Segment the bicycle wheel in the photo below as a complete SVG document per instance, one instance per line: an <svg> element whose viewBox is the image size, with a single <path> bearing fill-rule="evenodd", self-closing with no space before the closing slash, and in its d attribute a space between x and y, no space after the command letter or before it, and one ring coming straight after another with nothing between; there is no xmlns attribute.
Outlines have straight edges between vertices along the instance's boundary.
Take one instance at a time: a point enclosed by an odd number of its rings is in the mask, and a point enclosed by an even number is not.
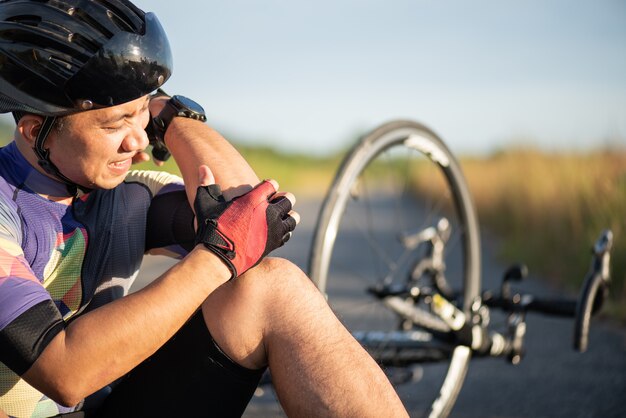
<svg viewBox="0 0 626 418"><path fill-rule="evenodd" d="M414 337L420 328L400 320L377 298L372 297L371 289L383 283L390 286L407 281L424 251L423 247L407 248L398 238L429 228L445 217L452 229L443 254L447 282L458 297L458 306L469 319L472 302L478 297L480 289L480 250L478 226L470 194L458 162L435 133L420 124L409 121L393 121L377 128L358 142L345 158L323 203L315 232L310 258L309 273L316 286L327 295L330 305L343 323L357 336L362 331L378 331L378 343L382 346L373 357L382 364L412 417L422 415L443 417L449 414L463 383L471 354L469 347L453 346L448 354L432 364L408 365L414 360L401 361L401 350L385 350L393 345L383 336L402 332L410 333ZM432 335L423 329L418 338L432 339ZM380 356L383 351L392 357L385 362ZM437 360L436 355L424 353L426 358ZM395 362L402 367L384 367ZM436 354L445 350L434 350Z"/></svg>

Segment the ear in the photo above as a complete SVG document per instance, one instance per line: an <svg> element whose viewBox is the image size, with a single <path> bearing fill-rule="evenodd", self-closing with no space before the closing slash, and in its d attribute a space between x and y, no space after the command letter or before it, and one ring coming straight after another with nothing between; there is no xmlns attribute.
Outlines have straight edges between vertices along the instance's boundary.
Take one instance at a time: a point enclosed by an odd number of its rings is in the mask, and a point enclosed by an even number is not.
<svg viewBox="0 0 626 418"><path fill-rule="evenodd" d="M25 114L25 115L21 117L17 125L17 131L20 137L32 148L43 123L43 117L41 116L29 114Z"/></svg>

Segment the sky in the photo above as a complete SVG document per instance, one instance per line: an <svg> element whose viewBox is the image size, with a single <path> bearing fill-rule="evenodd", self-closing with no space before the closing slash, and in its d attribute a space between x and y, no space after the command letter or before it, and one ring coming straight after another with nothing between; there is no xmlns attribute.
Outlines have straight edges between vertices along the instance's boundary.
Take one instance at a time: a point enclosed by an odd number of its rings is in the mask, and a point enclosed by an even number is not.
<svg viewBox="0 0 626 418"><path fill-rule="evenodd" d="M244 142L267 144L283 150L322 154L342 149L359 135L391 119L410 119L422 122L439 134L456 153L488 153L513 144L527 144L550 149L583 149L626 142L626 1L620 0L437 0L185 0L134 0L143 10L155 12L168 34L174 55L174 74L165 87L170 94L183 94L204 105L210 124L228 137Z"/></svg>
<svg viewBox="0 0 626 418"><path fill-rule="evenodd" d="M417 120L432 128L458 153L489 153L512 144L527 144L549 149L584 149L626 142L626 2L622 0L526 0L522 1L404 0L250 0L206 1L136 0L139 7L156 13L168 34L174 53L174 74L165 86L168 92L186 95L201 103L207 111L209 123L232 139L271 145L284 150L321 154L338 150L378 124L397 118Z"/></svg>

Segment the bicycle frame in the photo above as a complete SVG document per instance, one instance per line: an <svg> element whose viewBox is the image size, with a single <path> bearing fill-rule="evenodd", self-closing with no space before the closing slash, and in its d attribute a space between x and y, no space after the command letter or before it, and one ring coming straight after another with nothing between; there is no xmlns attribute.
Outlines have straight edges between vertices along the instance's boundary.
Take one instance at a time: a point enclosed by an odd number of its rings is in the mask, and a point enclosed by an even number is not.
<svg viewBox="0 0 626 418"><path fill-rule="evenodd" d="M523 340L525 333L525 314L530 311L551 315L576 317L574 348L582 352L587 349L590 318L599 308L607 294L610 277L609 265L612 242L612 232L608 230L603 232L594 247L592 262L578 300L561 299L553 300L539 299L532 295L511 294L510 282L520 280L528 274L525 266L514 266L506 271L499 295L486 291L480 300L475 300L472 309L474 318L467 318L458 307L460 301L445 299L444 294L453 295L447 287L444 276L445 267L440 258L445 244L446 222L441 220L438 225L402 238L407 248L415 248L419 245L430 245L427 255L416 263L404 288L380 286L367 290L397 315L401 322L413 324L411 329L383 333L379 331L355 332L354 336L380 364L387 366L404 366L409 364L440 361L449 357L457 346L468 346L477 356L507 357L511 363L517 364L521 361ZM488 308L498 308L509 312L509 330L504 334L488 329ZM420 288L419 281L425 276L431 276L435 291ZM427 304L431 306L430 312L418 307L415 302L429 298Z"/></svg>

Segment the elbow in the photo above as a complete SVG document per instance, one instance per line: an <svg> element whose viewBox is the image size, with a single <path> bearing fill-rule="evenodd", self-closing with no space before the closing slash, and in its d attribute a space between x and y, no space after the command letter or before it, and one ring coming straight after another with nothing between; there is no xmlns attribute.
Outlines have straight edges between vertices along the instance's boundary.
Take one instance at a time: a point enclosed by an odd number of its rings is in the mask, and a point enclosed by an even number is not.
<svg viewBox="0 0 626 418"><path fill-rule="evenodd" d="M67 407L73 407L80 403L90 393L87 393L79 387L73 387L64 383L59 383L57 379L47 380L49 379L42 379L37 376L36 377L23 375L22 378L30 385L48 398L61 405Z"/></svg>
<svg viewBox="0 0 626 418"><path fill-rule="evenodd" d="M40 392L55 402L66 407L73 407L80 403L88 394L86 394L82 384L74 379L63 379L57 376L53 377L32 373L32 369L22 376L23 379Z"/></svg>
<svg viewBox="0 0 626 418"><path fill-rule="evenodd" d="M46 396L47 396L54 401L59 404L66 407L73 407L77 405L87 396L74 388L60 387L56 387L52 389L47 391Z"/></svg>
<svg viewBox="0 0 626 418"><path fill-rule="evenodd" d="M59 404L66 407L73 407L77 405L86 397L90 394L89 389L81 382L77 380L75 375L74 378L66 378L59 376L47 376L33 373L30 369L26 374L22 375L23 379L40 392L50 399Z"/></svg>
<svg viewBox="0 0 626 418"><path fill-rule="evenodd" d="M87 389L79 379L65 378L56 375L52 377L33 374L30 371L21 377L43 394L55 402L66 407L73 407L79 404L90 393L86 393Z"/></svg>
<svg viewBox="0 0 626 418"><path fill-rule="evenodd" d="M61 405L70 408L77 406L84 398L76 397L67 397L55 402Z"/></svg>

